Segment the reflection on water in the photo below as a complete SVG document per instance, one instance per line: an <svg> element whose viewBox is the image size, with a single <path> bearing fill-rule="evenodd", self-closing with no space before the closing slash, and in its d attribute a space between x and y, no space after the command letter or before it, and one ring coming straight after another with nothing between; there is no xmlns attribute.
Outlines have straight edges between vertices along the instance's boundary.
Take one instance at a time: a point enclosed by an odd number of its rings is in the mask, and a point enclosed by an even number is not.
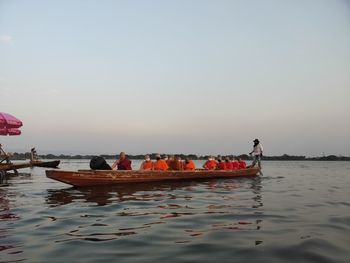
<svg viewBox="0 0 350 263"><path fill-rule="evenodd" d="M94 187L76 188L72 187L64 189L48 189L46 202L51 205L55 206L68 204L76 200L83 200L86 202L96 203L98 205L105 205L117 201L121 202L125 201L134 200L153 201L163 195L159 194L155 194L152 192L161 191L171 191L178 188L189 187L195 183L192 182L173 182L168 184L160 183L146 183L123 185L100 186Z"/></svg>
<svg viewBox="0 0 350 263"><path fill-rule="evenodd" d="M6 252L12 255L20 254L22 252L20 243L19 244L11 238L13 236L12 229L11 225L13 221L20 219L18 215L11 211L14 205L11 200L15 198L15 193L10 192L5 188L0 188L0 245L0 253L4 253Z"/></svg>
<svg viewBox="0 0 350 263"><path fill-rule="evenodd" d="M55 207L67 205L77 202L82 202L102 206L118 204L118 208L107 216L116 216L118 222L134 222L133 227L125 227L113 228L113 224L103 223L110 220L106 218L106 213L100 214L81 214L80 218L87 218L90 223L81 225L65 234L66 237L55 242L65 242L77 239L92 241L105 241L133 235L141 234L153 227L167 224L171 220L182 218L190 223L176 234L182 233L182 238L173 241L177 243L191 243L191 238L200 237L218 231L255 231L261 228L262 219L257 219L254 215L260 216L264 212L258 212L248 215L242 214L245 210L256 209L262 206L261 187L261 181L259 177L254 179L218 180L211 180L207 182L179 182L159 183L137 184L117 186L103 186L77 189L72 187L71 188L48 190L46 200L51 207ZM241 196L235 196L233 193L243 187L251 192ZM196 218L203 216L208 223L196 224ZM261 244L262 240L256 240L255 245Z"/></svg>

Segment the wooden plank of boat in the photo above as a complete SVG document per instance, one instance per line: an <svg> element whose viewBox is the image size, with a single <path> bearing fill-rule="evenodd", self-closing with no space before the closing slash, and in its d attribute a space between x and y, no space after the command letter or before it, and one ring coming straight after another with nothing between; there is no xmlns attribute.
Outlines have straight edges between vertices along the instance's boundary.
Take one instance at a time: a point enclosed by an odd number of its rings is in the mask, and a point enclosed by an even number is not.
<svg viewBox="0 0 350 263"><path fill-rule="evenodd" d="M79 187L88 186L137 183L143 183L161 181L197 180L203 179L220 178L245 177L250 177L257 176L260 169L256 168L246 168L248 169L232 170L206 170L184 171L124 171L102 170L85 170L71 171L49 170L45 171L47 177L64 183Z"/></svg>
<svg viewBox="0 0 350 263"><path fill-rule="evenodd" d="M31 163L27 162L29 163L25 163L13 164L14 163L8 164L9 163L4 164L0 164L0 171L5 171L16 170L24 168L27 168L32 166Z"/></svg>
<svg viewBox="0 0 350 263"><path fill-rule="evenodd" d="M55 168L60 164L60 160L55 160L53 161L33 161L31 162L32 166L42 167L51 168Z"/></svg>

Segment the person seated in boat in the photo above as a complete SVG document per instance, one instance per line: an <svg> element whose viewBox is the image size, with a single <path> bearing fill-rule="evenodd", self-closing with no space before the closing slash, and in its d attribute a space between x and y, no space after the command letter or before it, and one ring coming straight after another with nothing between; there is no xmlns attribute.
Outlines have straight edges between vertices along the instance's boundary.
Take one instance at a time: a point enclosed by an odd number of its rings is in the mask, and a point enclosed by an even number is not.
<svg viewBox="0 0 350 263"><path fill-rule="evenodd" d="M131 165L131 161L127 158L125 153L123 152L121 152L119 156L119 159L114 162L112 166L113 171L116 167L117 169L118 170L132 170Z"/></svg>
<svg viewBox="0 0 350 263"><path fill-rule="evenodd" d="M168 155L164 155L162 159L167 163L168 161Z"/></svg>
<svg viewBox="0 0 350 263"><path fill-rule="evenodd" d="M161 158L160 154L157 154L156 157L156 161L154 163L153 170L157 170L161 171L168 170L169 166L167 164L165 160L161 159Z"/></svg>
<svg viewBox="0 0 350 263"><path fill-rule="evenodd" d="M181 161L180 161L178 156L173 156L175 157L171 159L168 164L169 168L169 170L183 170L183 167Z"/></svg>
<svg viewBox="0 0 350 263"><path fill-rule="evenodd" d="M175 157L174 155L169 155L167 160L166 161L166 162L170 168L170 163L172 163L174 161Z"/></svg>
<svg viewBox="0 0 350 263"><path fill-rule="evenodd" d="M237 160L239 164L239 169L246 169L247 167L246 162L240 158L238 156Z"/></svg>
<svg viewBox="0 0 350 263"><path fill-rule="evenodd" d="M193 161L188 158L185 158L185 161L183 165L183 170L194 170L196 169L195 164Z"/></svg>
<svg viewBox="0 0 350 263"><path fill-rule="evenodd" d="M213 156L209 156L207 161L204 163L203 168L207 170L214 170L216 169L217 163L214 158Z"/></svg>
<svg viewBox="0 0 350 263"><path fill-rule="evenodd" d="M239 163L237 158L235 157L234 156L231 160L232 168L234 170L238 170L239 168Z"/></svg>
<svg viewBox="0 0 350 263"><path fill-rule="evenodd" d="M226 157L225 158L225 170L233 170L233 165L231 161L229 156L228 156Z"/></svg>
<svg viewBox="0 0 350 263"><path fill-rule="evenodd" d="M217 164L216 169L219 170L225 170L226 166L225 167L225 163L222 159L220 155L217 157Z"/></svg>
<svg viewBox="0 0 350 263"><path fill-rule="evenodd" d="M153 170L153 164L152 160L151 160L149 155L145 155L144 160L141 164L140 169L141 170Z"/></svg>

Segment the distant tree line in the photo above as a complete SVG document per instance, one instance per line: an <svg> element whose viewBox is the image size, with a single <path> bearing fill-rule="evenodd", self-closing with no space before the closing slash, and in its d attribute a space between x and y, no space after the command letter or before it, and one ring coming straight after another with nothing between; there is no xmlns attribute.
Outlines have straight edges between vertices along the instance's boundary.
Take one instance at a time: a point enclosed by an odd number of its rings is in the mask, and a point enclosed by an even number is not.
<svg viewBox="0 0 350 263"><path fill-rule="evenodd" d="M298 156L292 155L284 154L280 156L263 156L262 159L265 160L271 160L294 161L350 161L350 157L331 155L319 157L314 157ZM96 155L68 155L62 154L58 155L50 154L42 154L38 156L43 159L90 159ZM161 156L168 155L174 155L178 156L182 159L189 158L193 160L203 160L208 159L209 155L184 154L161 154ZM13 160L19 160L30 159L32 153L28 152L24 153L13 152L10 157ZM223 155L221 156L238 157L244 160L250 160L251 158L249 155L245 154L235 156L231 155ZM143 159L145 155L133 155L129 154L128 157L131 159ZM103 155L100 155L106 159L117 159L116 155L101 154ZM150 154L151 159L156 159L156 153L155 153Z"/></svg>

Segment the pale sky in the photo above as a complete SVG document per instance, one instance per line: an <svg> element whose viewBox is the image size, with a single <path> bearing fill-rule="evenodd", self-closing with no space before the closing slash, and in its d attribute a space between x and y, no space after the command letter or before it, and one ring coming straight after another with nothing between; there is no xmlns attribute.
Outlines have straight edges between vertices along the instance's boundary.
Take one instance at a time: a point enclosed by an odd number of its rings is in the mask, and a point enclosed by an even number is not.
<svg viewBox="0 0 350 263"><path fill-rule="evenodd" d="M91 1L87 0L39 1L0 0L0 111L15 115L23 121L22 136L0 138L7 150L25 152L35 145L39 153L60 153L83 154L117 153L122 150L132 154L155 152L210 154L233 154L248 153L252 147L252 139L259 138L264 146L266 155L294 154L312 156L333 154L350 156L350 1L324 0L240 0L207 0L148 1L144 0L116 1Z"/></svg>

